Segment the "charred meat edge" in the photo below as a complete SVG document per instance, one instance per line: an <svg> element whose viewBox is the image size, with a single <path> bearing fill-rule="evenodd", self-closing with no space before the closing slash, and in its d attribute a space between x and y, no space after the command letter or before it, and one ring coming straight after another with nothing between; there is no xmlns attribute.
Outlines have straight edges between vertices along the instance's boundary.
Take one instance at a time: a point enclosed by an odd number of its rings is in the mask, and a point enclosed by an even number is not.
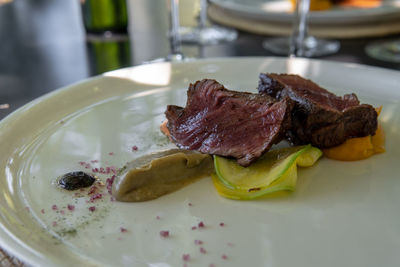
<svg viewBox="0 0 400 267"><path fill-rule="evenodd" d="M266 73L261 73L258 88L259 93L266 94L277 99L290 98L294 103L291 119L292 125L290 129L286 132L287 139L296 145L311 143L313 145L322 148L326 148L336 146L353 137L361 137L375 134L377 127L377 114L375 110L371 105L365 104L361 104L355 94L347 94L342 97L337 96L316 84L310 80L305 79L297 75Z"/></svg>

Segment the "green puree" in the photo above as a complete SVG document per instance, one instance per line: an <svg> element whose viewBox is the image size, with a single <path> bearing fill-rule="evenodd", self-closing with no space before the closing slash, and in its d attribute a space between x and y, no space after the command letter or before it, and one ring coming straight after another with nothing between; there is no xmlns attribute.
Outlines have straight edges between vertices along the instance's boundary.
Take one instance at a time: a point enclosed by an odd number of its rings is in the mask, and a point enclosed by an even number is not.
<svg viewBox="0 0 400 267"><path fill-rule="evenodd" d="M155 199L161 196L175 191L203 177L210 175L214 170L213 161L210 155L185 150L174 149L166 151L160 152L144 156L133 161L125 166L115 180L113 184L112 192L117 201L134 202L145 201Z"/></svg>

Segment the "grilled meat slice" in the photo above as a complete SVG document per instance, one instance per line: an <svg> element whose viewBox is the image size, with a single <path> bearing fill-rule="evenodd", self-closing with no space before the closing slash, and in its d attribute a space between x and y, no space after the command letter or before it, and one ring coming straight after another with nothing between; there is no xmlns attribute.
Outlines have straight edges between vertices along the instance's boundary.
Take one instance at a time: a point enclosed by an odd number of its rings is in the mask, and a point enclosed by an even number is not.
<svg viewBox="0 0 400 267"><path fill-rule="evenodd" d="M305 79L297 75L281 74L267 74L261 73L258 88L259 93L268 95L278 100L289 98L295 102L292 112L291 127L286 134L288 139L294 144L306 144L310 143L315 146L322 148L332 147L340 144L349 138L354 137L360 137L374 134L377 128L377 114L375 110L371 105L365 104L361 104L355 94L347 94L342 97L337 96L316 84L310 80Z"/></svg>
<svg viewBox="0 0 400 267"><path fill-rule="evenodd" d="M181 149L196 150L204 153L236 158L238 163L243 166L247 166L258 158L274 144L278 143L284 138L284 134L290 125L290 111L292 107L292 101L284 98L278 101L267 95L230 91L214 80L206 79L190 84L187 94L187 102L185 108L169 105L165 114L168 120L167 127L175 144Z"/></svg>

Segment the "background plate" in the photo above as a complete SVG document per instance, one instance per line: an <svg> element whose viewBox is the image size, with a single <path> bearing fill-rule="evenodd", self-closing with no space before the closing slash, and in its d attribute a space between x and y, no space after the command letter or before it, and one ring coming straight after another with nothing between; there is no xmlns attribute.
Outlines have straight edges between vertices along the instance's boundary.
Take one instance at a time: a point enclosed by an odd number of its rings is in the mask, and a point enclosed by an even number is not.
<svg viewBox="0 0 400 267"><path fill-rule="evenodd" d="M400 11L400 0L383 0L382 5L376 8L367 8L363 9L359 8L342 8L338 7L323 11L316 11L310 12L309 19L309 24L351 24L375 21L386 21L398 18ZM272 22L291 23L292 21L292 7L289 0L272 0L268 1L264 0L211 0L211 2L217 6L251 19L259 19Z"/></svg>
<svg viewBox="0 0 400 267"><path fill-rule="evenodd" d="M140 66L116 71L57 91L38 99L15 112L0 122L0 146L2 150L0 158L0 245L27 263L42 266L183 266L182 256L188 253L191 258L187 266L247 266L386 266L394 266L400 261L400 216L397 211L400 203L398 169L400 130L400 89L400 77L399 72L361 66L302 59L289 60L274 58L236 58L206 60L177 64L164 63ZM277 197L250 201L234 201L218 197L210 179L203 179L175 193L145 203L119 203L111 201L105 187L99 188L102 198L91 201L87 191L73 193L61 191L54 186L55 178L69 171L99 169L103 166L105 173L97 174L104 181L111 176L110 171L141 155L172 146L158 131L167 104L185 105L187 84L202 78L215 78L230 89L256 92L259 72L280 72L297 73L311 79L338 94L355 92L363 102L384 106L380 119L386 132L387 152L359 162L339 162L322 158L315 167L300 170L297 191ZM168 230L171 237L161 238L160 230ZM205 222L205 228L191 230L201 222ZM195 240L204 241L201 246L195 244ZM207 252L201 254L200 247Z"/></svg>

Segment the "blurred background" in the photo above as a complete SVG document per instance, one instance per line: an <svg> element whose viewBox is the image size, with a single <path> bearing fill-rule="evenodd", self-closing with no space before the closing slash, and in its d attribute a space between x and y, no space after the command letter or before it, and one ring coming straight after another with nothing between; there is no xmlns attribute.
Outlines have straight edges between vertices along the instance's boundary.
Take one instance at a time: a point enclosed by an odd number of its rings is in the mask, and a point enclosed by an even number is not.
<svg viewBox="0 0 400 267"><path fill-rule="evenodd" d="M140 64L145 61L166 57L170 51L167 35L169 22L167 0L9 0L0 0L0 120L24 104L50 91L111 70ZM239 24L237 40L231 42L209 45L183 44L182 49L185 56L195 58L246 56L274 56L262 47L262 43L265 38L274 35L272 31L248 30ZM364 64L400 70L400 64L374 60L366 55L363 48L368 43L377 39L382 40L397 38L399 30L388 34L341 39L341 50L336 54L324 57L323 59ZM179 13L181 26L196 26L201 0L181 0ZM214 22L222 23L229 16L218 16L220 9L213 8ZM369 3L380 0L364 0ZM232 20L233 25L240 20Z"/></svg>

